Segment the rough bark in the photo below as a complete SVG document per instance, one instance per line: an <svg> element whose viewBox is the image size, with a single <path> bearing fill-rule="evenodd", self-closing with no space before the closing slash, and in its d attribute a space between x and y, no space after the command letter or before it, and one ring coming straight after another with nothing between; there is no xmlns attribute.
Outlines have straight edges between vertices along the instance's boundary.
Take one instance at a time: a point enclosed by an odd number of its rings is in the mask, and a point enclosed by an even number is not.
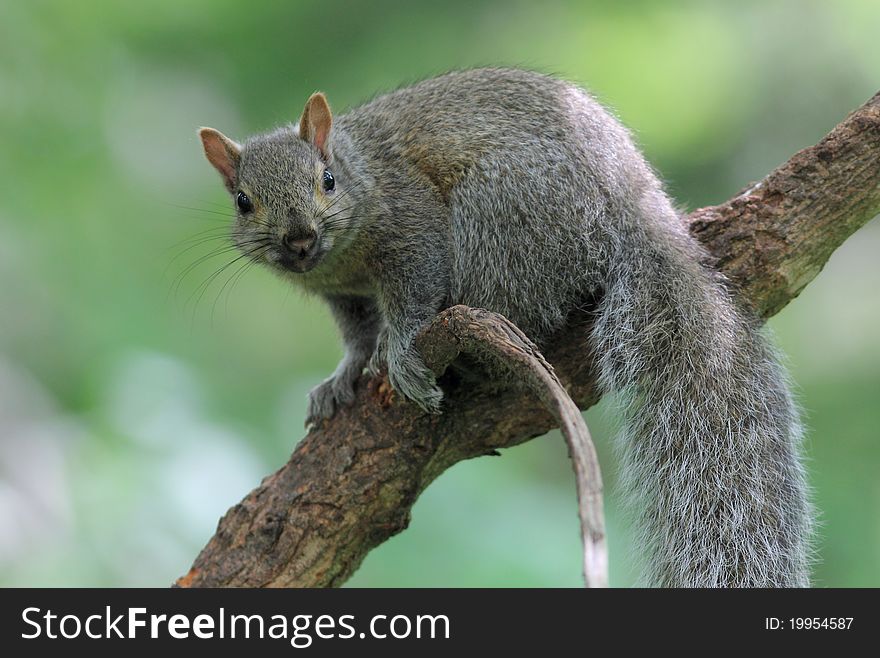
<svg viewBox="0 0 880 658"><path fill-rule="evenodd" d="M454 362L440 380L448 398L443 416L428 416L394 396L383 378L362 378L354 405L306 435L283 468L271 475L221 519L217 531L186 574L175 583L180 586L333 586L343 584L371 549L407 526L415 498L443 471L459 461L509 447L545 433L561 422L531 387L510 385L510 370L493 357L478 335L495 321L473 323L473 310L458 307L442 312L419 338L419 347L429 363L439 371ZM803 150L755 185L719 206L698 209L685 218L693 234L705 245L738 290L742 301L766 319L780 310L816 276L835 248L880 210L880 92L815 145ZM586 318L572 318L569 327L555 339L546 355L577 405L583 410L598 401L593 360L585 347Z"/></svg>

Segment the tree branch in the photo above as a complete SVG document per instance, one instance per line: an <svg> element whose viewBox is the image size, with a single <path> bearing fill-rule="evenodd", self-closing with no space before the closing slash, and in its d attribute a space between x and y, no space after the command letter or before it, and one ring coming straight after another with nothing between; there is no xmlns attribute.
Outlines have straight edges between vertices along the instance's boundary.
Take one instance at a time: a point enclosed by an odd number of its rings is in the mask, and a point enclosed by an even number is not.
<svg viewBox="0 0 880 658"><path fill-rule="evenodd" d="M573 421L574 414L553 396L553 370L534 367L534 362L512 366L502 355L502 342L484 339L480 332L507 332L510 344L540 363L543 359L516 329L495 315L459 306L442 312L419 338L419 350L439 373L452 363L440 380L447 395L444 415L428 416L392 394L385 379L361 378L355 404L307 434L284 467L270 476L221 519L216 533L194 562L192 569L175 583L180 586L333 586L343 584L372 548L406 527L414 500L440 473L459 461L512 446ZM880 97L878 93L815 146L802 150L761 181L722 205L696 210L687 217L691 232L705 245L740 292L741 299L765 319L779 311L813 279L838 245L880 211ZM598 401L593 357L584 350L588 319L574 316L566 329L552 343L546 354L577 405L583 410ZM525 386L505 386L511 371L532 373Z"/></svg>

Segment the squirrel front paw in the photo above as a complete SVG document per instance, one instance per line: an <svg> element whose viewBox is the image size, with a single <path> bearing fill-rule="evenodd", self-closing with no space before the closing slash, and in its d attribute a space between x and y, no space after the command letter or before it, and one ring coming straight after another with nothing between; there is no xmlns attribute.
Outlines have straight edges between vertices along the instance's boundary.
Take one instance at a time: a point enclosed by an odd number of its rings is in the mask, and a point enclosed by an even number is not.
<svg viewBox="0 0 880 658"><path fill-rule="evenodd" d="M350 405L355 399L354 384L356 377L345 375L335 375L328 378L310 391L306 419L305 423L306 427L316 424L322 420L331 418L340 407Z"/></svg>
<svg viewBox="0 0 880 658"><path fill-rule="evenodd" d="M424 363L420 355L412 345L404 348L397 348L386 328L379 335L376 346L367 366L368 372L373 376L378 376L387 368L389 381L394 390L417 405L428 413L437 414L441 413L441 405L443 398L443 391L437 386L434 374Z"/></svg>
<svg viewBox="0 0 880 658"><path fill-rule="evenodd" d="M432 414L441 414L441 403L443 399L443 393L437 384L434 373L426 366L413 346L406 350L396 354L388 354L388 375L390 384L399 394L415 403L423 410Z"/></svg>

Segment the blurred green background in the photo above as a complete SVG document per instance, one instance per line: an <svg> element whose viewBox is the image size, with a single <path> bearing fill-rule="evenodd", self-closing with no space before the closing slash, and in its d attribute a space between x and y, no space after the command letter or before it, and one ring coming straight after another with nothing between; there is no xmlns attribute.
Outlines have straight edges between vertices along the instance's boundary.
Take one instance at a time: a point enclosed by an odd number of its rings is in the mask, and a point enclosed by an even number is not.
<svg viewBox="0 0 880 658"><path fill-rule="evenodd" d="M302 432L306 391L334 368L341 351L330 319L319 303L302 298L266 272L253 270L223 288L234 268L201 286L231 254L198 260L223 242L186 242L201 231L222 227L228 202L194 135L196 127L209 124L236 138L296 119L308 94L321 88L338 111L381 91L456 67L490 64L522 65L559 74L588 86L627 123L684 208L720 202L818 138L880 88L880 4L876 0L681 2L235 2L229 1L53 2L1 0L0 16L0 585L167 585L186 571L223 512L286 459ZM809 429L806 451L816 504L823 514L814 580L818 586L880 586L880 227L875 219L837 251L818 279L770 324L788 358ZM579 541L572 474L560 436L553 434L493 458L463 463L442 476L416 504L410 529L373 552L350 583L359 586L577 586L580 582ZM611 412L599 407L587 413L606 471L613 585L631 585L635 569L627 525L617 510Z"/></svg>

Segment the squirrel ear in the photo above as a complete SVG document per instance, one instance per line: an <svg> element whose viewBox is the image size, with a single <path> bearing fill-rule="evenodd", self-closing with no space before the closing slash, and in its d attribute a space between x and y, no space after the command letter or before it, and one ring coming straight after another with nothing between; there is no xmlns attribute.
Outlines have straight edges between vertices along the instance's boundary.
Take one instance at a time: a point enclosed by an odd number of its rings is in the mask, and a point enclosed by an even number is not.
<svg viewBox="0 0 880 658"><path fill-rule="evenodd" d="M299 137L313 144L321 153L325 159L329 159L330 152L329 145L329 137L332 124L332 115L326 98L323 93L318 92L312 95L307 102L299 123Z"/></svg>
<svg viewBox="0 0 880 658"><path fill-rule="evenodd" d="M215 129L203 127L198 132L203 144L205 155L208 160L221 175L228 190L233 191L236 186L236 171L240 157L241 149L240 145L230 139Z"/></svg>

